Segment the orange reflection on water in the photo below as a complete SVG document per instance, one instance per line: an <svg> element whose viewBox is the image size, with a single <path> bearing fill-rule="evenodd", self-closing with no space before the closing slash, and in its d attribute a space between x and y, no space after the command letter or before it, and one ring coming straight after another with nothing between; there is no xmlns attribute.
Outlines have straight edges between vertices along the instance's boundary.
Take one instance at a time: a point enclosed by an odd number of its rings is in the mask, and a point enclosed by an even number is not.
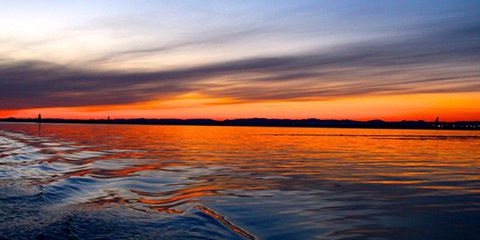
<svg viewBox="0 0 480 240"><path fill-rule="evenodd" d="M231 198L275 197L276 192L297 192L335 191L339 189L354 189L362 187L374 192L380 186L411 191L415 194L434 194L440 190L444 194L470 194L479 192L479 185L471 183L479 180L478 171L480 164L480 133L472 131L391 130L251 127L152 126L118 125L43 124L40 133L36 125L28 124L1 125L2 129L24 133L41 139L18 139L37 148L47 159L42 161L63 170L37 181L44 185L55 184L59 185L68 180L80 190L73 192L71 198L94 204L123 204L142 211L153 210L166 213L183 214L189 209L195 208L212 217L239 234L248 238L253 236L207 207L209 201ZM58 143L55 149L45 143Z"/></svg>

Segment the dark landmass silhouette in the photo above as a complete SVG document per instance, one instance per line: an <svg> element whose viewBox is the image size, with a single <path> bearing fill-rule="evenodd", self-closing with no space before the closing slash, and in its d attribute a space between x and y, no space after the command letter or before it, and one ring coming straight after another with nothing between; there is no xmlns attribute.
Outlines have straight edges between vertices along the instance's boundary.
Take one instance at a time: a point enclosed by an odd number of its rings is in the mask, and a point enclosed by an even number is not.
<svg viewBox="0 0 480 240"><path fill-rule="evenodd" d="M393 122L378 120L363 121L345 120L324 120L312 118L308 119L278 119L256 118L218 120L206 119L148 119L144 118L126 119L90 119L86 120L78 119L70 119L48 118L44 119L40 118L8 118L0 119L0 122L13 122L70 123L97 124L133 124L156 125L193 125L216 126L247 126L292 127L313 127L336 128L369 128L392 129L449 129L472 130L480 130L480 121L468 121L446 122L440 122L437 120L433 122L421 121L399 121Z"/></svg>

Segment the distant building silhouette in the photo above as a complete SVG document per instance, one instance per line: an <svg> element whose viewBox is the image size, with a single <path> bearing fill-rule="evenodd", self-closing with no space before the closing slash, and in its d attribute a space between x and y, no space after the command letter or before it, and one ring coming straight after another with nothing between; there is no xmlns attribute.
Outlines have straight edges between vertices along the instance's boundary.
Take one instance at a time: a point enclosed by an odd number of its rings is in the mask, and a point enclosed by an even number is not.
<svg viewBox="0 0 480 240"><path fill-rule="evenodd" d="M41 114L38 114L38 122L41 122L42 118Z"/></svg>
<svg viewBox="0 0 480 240"><path fill-rule="evenodd" d="M433 126L438 128L442 127L442 126L439 121L439 116L436 117L436 118Z"/></svg>

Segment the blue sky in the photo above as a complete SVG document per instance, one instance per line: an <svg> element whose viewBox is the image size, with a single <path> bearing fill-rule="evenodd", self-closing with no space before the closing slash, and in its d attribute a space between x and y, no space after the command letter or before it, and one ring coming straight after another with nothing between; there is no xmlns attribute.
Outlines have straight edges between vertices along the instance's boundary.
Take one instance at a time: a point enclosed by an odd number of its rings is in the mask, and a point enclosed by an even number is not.
<svg viewBox="0 0 480 240"><path fill-rule="evenodd" d="M129 67L168 67L153 62L160 59L173 58L171 66L190 64L197 65L205 62L214 62L258 56L288 54L327 48L358 42L386 38L402 37L408 34L418 34L430 25L447 25L469 15L477 17L480 10L479 3L475 1L400 1L99 1L15 1L0 10L0 16L2 31L0 38L3 43L4 57L10 55L17 59L39 59L46 58L58 63L85 63L104 54L177 46L167 51L138 54L132 53L115 60L117 64L128 60ZM115 64L101 63L107 67L115 67ZM200 62L197 58L205 59Z"/></svg>

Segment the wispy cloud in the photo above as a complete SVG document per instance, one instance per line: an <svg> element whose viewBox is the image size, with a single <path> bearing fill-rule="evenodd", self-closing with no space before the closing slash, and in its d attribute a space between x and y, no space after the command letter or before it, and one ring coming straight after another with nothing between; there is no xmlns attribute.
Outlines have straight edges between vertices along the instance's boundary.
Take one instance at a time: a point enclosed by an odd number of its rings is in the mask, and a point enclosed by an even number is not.
<svg viewBox="0 0 480 240"><path fill-rule="evenodd" d="M200 93L214 97L227 97L243 102L274 100L327 99L347 96L393 94L460 92L480 92L480 22L478 17L451 20L436 25L417 27L413 33L400 38L382 38L362 43L353 43L322 51L313 50L307 53L290 55L256 57L199 66L157 71L101 71L85 67L55 64L44 61L0 61L0 109L19 109L24 108L123 104L165 98L191 92ZM256 32L254 28L250 31L206 37L170 45L142 49L124 50L97 58L91 63L119 58L156 53L174 48L214 44Z"/></svg>
<svg viewBox="0 0 480 240"><path fill-rule="evenodd" d="M246 26L238 27L238 30L225 29L221 28L210 31L195 34L187 38L179 39L166 44L154 45L147 47L136 47L126 50L112 52L101 55L87 61L84 63L92 65L97 64L102 64L106 62L113 62L148 56L163 54L179 50L194 48L210 48L224 44L233 44L236 42L250 38L255 35L266 33L267 29L256 26L250 27Z"/></svg>

